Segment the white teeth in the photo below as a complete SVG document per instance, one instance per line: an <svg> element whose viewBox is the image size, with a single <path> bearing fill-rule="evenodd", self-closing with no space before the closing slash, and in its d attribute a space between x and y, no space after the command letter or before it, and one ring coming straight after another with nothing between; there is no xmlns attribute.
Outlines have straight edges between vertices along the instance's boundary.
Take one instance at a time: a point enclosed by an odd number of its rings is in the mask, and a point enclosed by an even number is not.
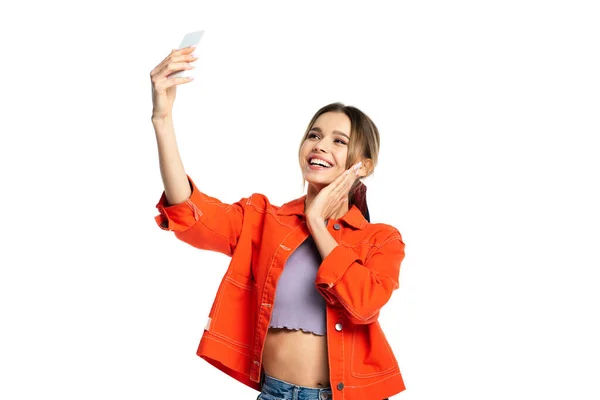
<svg viewBox="0 0 600 400"><path fill-rule="evenodd" d="M317 158L312 158L309 163L312 165L318 165L323 166L328 168L332 166L331 165L325 161Z"/></svg>

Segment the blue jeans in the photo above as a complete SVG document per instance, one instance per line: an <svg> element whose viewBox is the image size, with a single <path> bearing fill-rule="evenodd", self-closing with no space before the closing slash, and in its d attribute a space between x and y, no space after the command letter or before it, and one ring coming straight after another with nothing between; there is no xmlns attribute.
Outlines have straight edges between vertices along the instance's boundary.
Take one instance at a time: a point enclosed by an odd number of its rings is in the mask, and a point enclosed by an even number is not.
<svg viewBox="0 0 600 400"><path fill-rule="evenodd" d="M310 388L296 385L276 379L265 374L262 386L262 391L257 400L332 400L332 393L331 388Z"/></svg>

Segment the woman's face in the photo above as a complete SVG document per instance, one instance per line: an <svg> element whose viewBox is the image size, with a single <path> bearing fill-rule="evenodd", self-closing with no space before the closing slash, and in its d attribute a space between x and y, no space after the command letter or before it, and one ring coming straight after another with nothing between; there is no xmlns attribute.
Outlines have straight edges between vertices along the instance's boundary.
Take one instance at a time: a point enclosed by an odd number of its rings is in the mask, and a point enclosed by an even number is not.
<svg viewBox="0 0 600 400"><path fill-rule="evenodd" d="M344 172L348 153L348 147L351 131L351 123L349 117L340 112L328 112L319 116L313 125L301 147L300 152L300 165L304 179L311 184L320 189L326 186L330 183L337 177Z"/></svg>

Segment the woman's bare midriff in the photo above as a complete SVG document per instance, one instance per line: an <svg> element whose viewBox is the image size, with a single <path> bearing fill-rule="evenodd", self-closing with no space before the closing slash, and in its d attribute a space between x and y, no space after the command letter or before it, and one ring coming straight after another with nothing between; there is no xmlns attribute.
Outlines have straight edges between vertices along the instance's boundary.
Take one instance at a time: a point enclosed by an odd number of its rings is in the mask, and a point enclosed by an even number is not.
<svg viewBox="0 0 600 400"><path fill-rule="evenodd" d="M320 336L299 330L293 330L270 328L267 335L263 352L263 367L266 374L273 377L296 385L315 388L322 388L329 387L329 374L327 340L327 336Z"/></svg>

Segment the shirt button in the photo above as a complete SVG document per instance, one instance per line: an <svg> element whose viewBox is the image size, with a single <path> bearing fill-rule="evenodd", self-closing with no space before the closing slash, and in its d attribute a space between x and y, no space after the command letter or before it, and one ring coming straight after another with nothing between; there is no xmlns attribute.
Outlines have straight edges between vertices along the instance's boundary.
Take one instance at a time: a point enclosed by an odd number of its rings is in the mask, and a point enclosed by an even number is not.
<svg viewBox="0 0 600 400"><path fill-rule="evenodd" d="M339 384L338 382L337 389L341 391L342 389L343 391L344 386L343 382L340 382Z"/></svg>
<svg viewBox="0 0 600 400"><path fill-rule="evenodd" d="M335 230L339 230L341 227L340 225L336 223L336 224L333 225L333 227Z"/></svg>
<svg viewBox="0 0 600 400"><path fill-rule="evenodd" d="M337 323L335 326L336 331L341 331L342 329L342 325L341 323Z"/></svg>

